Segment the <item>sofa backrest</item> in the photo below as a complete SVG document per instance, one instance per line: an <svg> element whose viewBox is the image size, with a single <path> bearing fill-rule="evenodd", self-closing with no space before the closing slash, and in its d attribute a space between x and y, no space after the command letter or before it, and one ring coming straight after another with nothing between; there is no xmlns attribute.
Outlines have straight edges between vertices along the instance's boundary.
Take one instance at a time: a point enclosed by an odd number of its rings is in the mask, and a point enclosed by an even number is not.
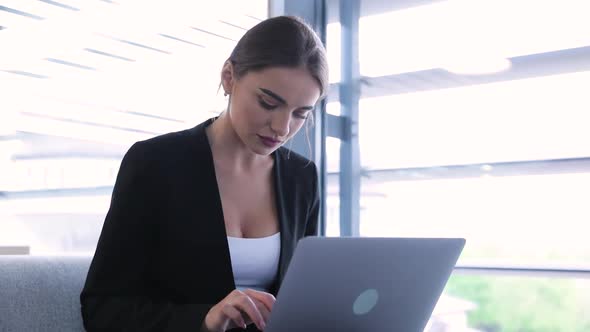
<svg viewBox="0 0 590 332"><path fill-rule="evenodd" d="M84 331L81 317L79 296L85 281L92 256L49 257L35 256L0 256L0 332L41 331L45 332L56 331L64 332L71 331Z"/></svg>

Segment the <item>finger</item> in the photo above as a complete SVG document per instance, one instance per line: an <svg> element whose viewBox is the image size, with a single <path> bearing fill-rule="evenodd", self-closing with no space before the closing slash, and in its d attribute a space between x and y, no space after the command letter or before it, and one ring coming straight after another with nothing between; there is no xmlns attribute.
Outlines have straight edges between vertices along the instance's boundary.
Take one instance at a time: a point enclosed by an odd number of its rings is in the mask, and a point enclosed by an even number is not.
<svg viewBox="0 0 590 332"><path fill-rule="evenodd" d="M262 316L265 323L266 323L269 321L270 317L270 309L269 311L265 304L262 303L262 302L255 299L253 299L254 302Z"/></svg>
<svg viewBox="0 0 590 332"><path fill-rule="evenodd" d="M246 314L257 326L258 330L263 330L265 327L265 322L262 315L254 302L250 297L243 293L241 294L243 295L238 297L237 301L233 301L236 308Z"/></svg>
<svg viewBox="0 0 590 332"><path fill-rule="evenodd" d="M259 292L254 290L245 290L243 291L235 289L231 294L232 298L236 298L241 299L246 298L251 301L260 314L262 321L257 321L257 315L251 315L246 312L244 312L247 324L254 323L258 325L266 324L270 316L270 311L265 304L253 297L251 297L247 294L251 294L259 297L267 295L269 300L274 301L274 296L271 294L263 292Z"/></svg>
<svg viewBox="0 0 590 332"><path fill-rule="evenodd" d="M253 289L247 289L243 291L245 292L244 293L249 296L256 299L261 302L266 306L269 311L272 311L273 306L276 301L275 296L269 293L255 290Z"/></svg>
<svg viewBox="0 0 590 332"><path fill-rule="evenodd" d="M236 308L231 304L229 303L223 306L222 310L223 314L232 322L235 327L244 328L245 330L246 326L246 322L243 317L241 311Z"/></svg>

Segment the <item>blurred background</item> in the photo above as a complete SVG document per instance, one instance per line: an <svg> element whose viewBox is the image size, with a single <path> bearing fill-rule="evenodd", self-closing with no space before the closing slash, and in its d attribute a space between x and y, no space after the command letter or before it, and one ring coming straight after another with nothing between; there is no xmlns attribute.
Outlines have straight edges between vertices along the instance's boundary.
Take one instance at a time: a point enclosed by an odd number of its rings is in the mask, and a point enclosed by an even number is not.
<svg viewBox="0 0 590 332"><path fill-rule="evenodd" d="M227 101L218 91L220 68L243 33L263 19L280 14L299 14L311 23L326 42L331 68L331 89L315 129L313 158L321 167L324 215L323 236L408 237L465 237L468 243L429 326L432 331L574 331L590 331L590 154L590 2L586 0L391 0L281 0L162 1L150 0L0 0L0 254L59 255L92 255L98 239L122 156L134 142L172 131L187 129L222 111Z"/></svg>

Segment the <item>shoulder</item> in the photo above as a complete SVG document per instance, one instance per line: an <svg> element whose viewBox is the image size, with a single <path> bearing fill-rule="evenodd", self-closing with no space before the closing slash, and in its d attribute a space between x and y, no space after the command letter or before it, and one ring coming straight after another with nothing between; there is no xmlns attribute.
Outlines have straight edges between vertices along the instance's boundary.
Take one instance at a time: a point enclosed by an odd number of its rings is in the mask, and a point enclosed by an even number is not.
<svg viewBox="0 0 590 332"><path fill-rule="evenodd" d="M314 175L317 176L317 167L314 162L298 153L288 149L284 147L280 147L276 152L277 153L277 157L280 161L280 162L288 172L292 174L294 173Z"/></svg>
<svg viewBox="0 0 590 332"><path fill-rule="evenodd" d="M140 159L144 161L152 161L175 160L189 156L197 156L199 151L206 151L208 147L205 131L207 121L192 128L164 134L145 140L134 143L127 152L127 155L131 155L134 159Z"/></svg>
<svg viewBox="0 0 590 332"><path fill-rule="evenodd" d="M173 155L180 155L183 153L178 149L182 149L183 143L186 140L184 131L169 133L145 140L133 143L122 158L119 174L142 174L142 176L148 176L156 172L160 172L167 167L168 161L175 159Z"/></svg>
<svg viewBox="0 0 590 332"><path fill-rule="evenodd" d="M152 152L153 153L169 153L188 146L194 136L191 132L191 129L174 132L161 135L145 140L136 142L130 149L129 151L140 151L146 153Z"/></svg>
<svg viewBox="0 0 590 332"><path fill-rule="evenodd" d="M296 192L301 192L304 196L313 197L316 195L318 188L318 172L316 164L307 158L293 151L283 147L281 147L274 153L277 153L277 159L280 163L279 172L282 181L286 188L295 189Z"/></svg>
<svg viewBox="0 0 590 332"><path fill-rule="evenodd" d="M134 143L128 150L123 159L121 167L125 166L134 170L147 174L182 174L189 169L195 170L208 164L200 162L207 157L208 145L205 131L206 121L192 128L164 134L145 140Z"/></svg>

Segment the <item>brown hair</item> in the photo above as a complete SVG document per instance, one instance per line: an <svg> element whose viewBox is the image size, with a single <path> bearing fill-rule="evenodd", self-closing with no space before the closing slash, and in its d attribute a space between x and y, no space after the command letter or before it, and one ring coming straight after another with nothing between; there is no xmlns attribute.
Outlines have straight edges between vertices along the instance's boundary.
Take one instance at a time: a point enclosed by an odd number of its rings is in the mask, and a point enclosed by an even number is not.
<svg viewBox="0 0 590 332"><path fill-rule="evenodd" d="M260 70L269 67L283 67L294 68L301 67L306 68L319 85L320 89L320 99L326 96L329 84L327 58L325 49L320 39L310 26L301 19L293 16L278 16L260 22L245 33L234 48L228 60L232 63L235 77L239 79L249 72Z"/></svg>

